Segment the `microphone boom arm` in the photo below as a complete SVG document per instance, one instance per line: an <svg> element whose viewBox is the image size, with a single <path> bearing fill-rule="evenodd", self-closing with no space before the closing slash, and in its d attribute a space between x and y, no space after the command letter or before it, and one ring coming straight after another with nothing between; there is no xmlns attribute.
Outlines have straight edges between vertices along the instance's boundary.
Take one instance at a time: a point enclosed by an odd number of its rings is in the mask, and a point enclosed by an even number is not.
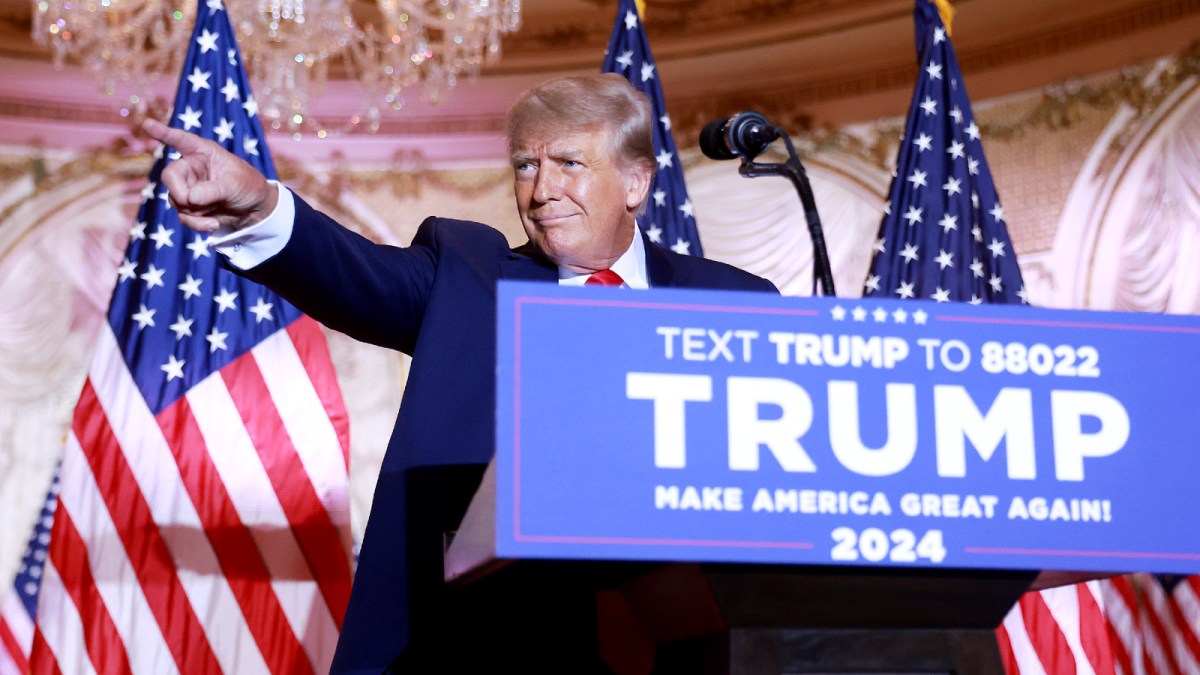
<svg viewBox="0 0 1200 675"><path fill-rule="evenodd" d="M815 201L810 182L803 166L799 159L789 136L781 130L777 130L787 147L788 159L785 163L760 163L743 155L739 171L740 175L751 178L763 176L782 176L791 180L800 198L813 247L814 260L813 281L813 293L816 294L819 282L825 296L830 297L836 296L831 266Z"/></svg>

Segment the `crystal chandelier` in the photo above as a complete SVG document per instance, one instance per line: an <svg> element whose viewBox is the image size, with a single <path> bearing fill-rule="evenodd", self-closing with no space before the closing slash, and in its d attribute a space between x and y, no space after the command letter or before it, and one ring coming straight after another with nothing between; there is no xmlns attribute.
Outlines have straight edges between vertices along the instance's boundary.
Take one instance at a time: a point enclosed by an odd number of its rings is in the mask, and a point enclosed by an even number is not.
<svg viewBox="0 0 1200 675"><path fill-rule="evenodd" d="M419 86L430 102L440 102L461 79L475 77L483 64L500 58L502 36L520 27L520 0L231 0L228 9L264 121L276 129L289 129L297 138L306 130L323 137L331 131L310 115L310 102L323 92L331 72L359 83L365 93L360 111L349 118L346 129L360 124L377 131L382 113L402 108L405 92ZM33 35L35 42L49 48L58 67L69 58L80 62L96 79L101 92L119 99L122 116L164 113L166 102L154 99L152 84L163 74L180 72L198 2L220 7L223 0L34 0Z"/></svg>

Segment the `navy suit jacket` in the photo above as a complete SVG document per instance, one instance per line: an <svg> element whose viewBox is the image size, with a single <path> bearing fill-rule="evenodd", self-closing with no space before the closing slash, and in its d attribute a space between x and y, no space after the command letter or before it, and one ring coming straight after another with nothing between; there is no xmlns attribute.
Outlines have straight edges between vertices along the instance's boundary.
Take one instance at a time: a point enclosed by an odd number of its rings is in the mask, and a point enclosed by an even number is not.
<svg viewBox="0 0 1200 675"><path fill-rule="evenodd" d="M381 672L404 650L446 629L431 617L443 596L441 526L435 514L438 490L421 481L421 499L414 499L414 478L430 467L486 464L494 453L496 284L499 279L558 281L557 267L527 245L511 250L501 232L480 223L433 218L424 221L407 249L377 245L342 227L297 198L295 227L291 239L280 253L244 274L266 285L322 323L359 340L404 352L413 358L403 400L378 479L349 604L332 669L333 673ZM647 270L650 286L777 291L770 282L723 263L676 254L646 240Z"/></svg>

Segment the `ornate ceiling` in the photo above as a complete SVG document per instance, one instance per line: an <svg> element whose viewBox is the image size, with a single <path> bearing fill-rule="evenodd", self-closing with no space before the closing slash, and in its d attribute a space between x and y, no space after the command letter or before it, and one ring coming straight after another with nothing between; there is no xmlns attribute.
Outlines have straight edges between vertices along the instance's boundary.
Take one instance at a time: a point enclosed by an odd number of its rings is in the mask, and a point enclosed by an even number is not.
<svg viewBox="0 0 1200 675"><path fill-rule="evenodd" d="M913 49L912 0L648 0L645 22L680 144L691 145L695 129L709 119L749 107L766 112L773 121L789 129L838 125L904 114L916 70ZM1200 0L957 0L952 36L973 99L990 98L1058 83L1185 50L1200 34ZM479 80L461 85L438 107L417 100L384 121L383 135L497 134L505 107L518 90L556 73L598 70L614 19L615 0L523 0L523 28L505 40L503 61L486 69ZM0 141L16 142L31 134L51 145L56 140L44 130L54 123L88 124L120 130L127 125L86 76L71 66L59 73L29 38L30 0L0 0L0 118L38 121L0 132ZM355 95L335 85L319 104L327 117L348 113L337 103Z"/></svg>

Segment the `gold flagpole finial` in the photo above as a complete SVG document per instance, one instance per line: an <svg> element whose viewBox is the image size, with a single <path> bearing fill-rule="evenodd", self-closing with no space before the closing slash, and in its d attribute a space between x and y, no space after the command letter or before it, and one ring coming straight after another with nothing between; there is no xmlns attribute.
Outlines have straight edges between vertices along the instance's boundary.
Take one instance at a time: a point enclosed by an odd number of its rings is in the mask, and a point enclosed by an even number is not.
<svg viewBox="0 0 1200 675"><path fill-rule="evenodd" d="M949 0L934 0L948 35L952 32L951 26L955 11Z"/></svg>
<svg viewBox="0 0 1200 675"><path fill-rule="evenodd" d="M644 21L646 14L646 0L635 0L636 9L640 18Z"/></svg>

